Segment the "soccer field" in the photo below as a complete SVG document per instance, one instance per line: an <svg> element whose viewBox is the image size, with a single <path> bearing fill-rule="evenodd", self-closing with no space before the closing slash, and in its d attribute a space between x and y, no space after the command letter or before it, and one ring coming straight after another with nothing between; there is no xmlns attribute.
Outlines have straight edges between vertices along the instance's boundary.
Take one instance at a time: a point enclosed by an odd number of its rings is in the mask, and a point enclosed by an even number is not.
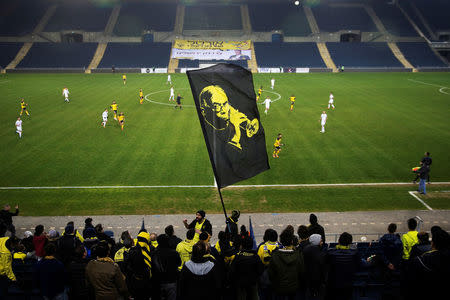
<svg viewBox="0 0 450 300"><path fill-rule="evenodd" d="M214 184L213 175L186 74L172 74L175 92L184 97L182 110L174 109L174 102L169 102L169 89L165 74L127 74L127 84L123 86L121 74L3 74L0 78L0 104L2 108L0 134L1 140L0 163L2 167L1 187L122 186L210 186ZM264 128L271 169L239 184L246 185L403 182L412 181L411 168L417 165L425 151L430 151L433 159L431 177L433 182L450 182L450 117L450 73L330 73L326 74L254 74L254 87L263 86L262 100L268 96L274 101L267 116L263 113L264 107L260 105L261 122ZM57 190L0 190L0 202L16 202L29 207L27 214L82 214L93 210L99 214L166 213L193 212L200 204L220 213L220 206L213 188L144 188L136 192L129 189ZM415 187L375 188L285 188L225 190L225 200L231 205L244 207L248 211L361 210L390 209L423 209L407 192ZM123 133L110 112L106 129L101 126L101 114L114 100L118 103L120 112L125 113L125 127ZM28 104L31 117L23 116L23 138L19 140L14 124L20 112L19 100L22 96ZM279 159L272 159L273 143L278 132L283 134L283 149ZM326 133L320 133L320 114L325 109L328 113ZM446 193L434 198L439 208L449 208ZM329 92L334 94L336 110L327 110ZM70 90L70 103L64 103L62 92L64 85ZM294 111L290 112L288 96L296 95ZM139 88L144 90L146 101L139 105ZM445 191L449 186L431 186L430 190ZM272 76L276 81L274 90L269 89ZM339 207L333 200L346 198Z"/></svg>

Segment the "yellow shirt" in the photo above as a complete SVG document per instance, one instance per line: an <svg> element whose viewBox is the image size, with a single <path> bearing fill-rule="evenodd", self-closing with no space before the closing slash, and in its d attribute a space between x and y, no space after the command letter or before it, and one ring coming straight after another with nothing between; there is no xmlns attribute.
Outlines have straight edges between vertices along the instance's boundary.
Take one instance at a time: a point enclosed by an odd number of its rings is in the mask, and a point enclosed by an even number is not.
<svg viewBox="0 0 450 300"><path fill-rule="evenodd" d="M110 106L112 110L117 111L118 104L113 104Z"/></svg>
<svg viewBox="0 0 450 300"><path fill-rule="evenodd" d="M417 236L418 232L416 231L410 231L405 234L403 234L401 238L403 245L403 254L402 258L406 260L408 260L410 257L410 253L413 246L418 243L418 238Z"/></svg>
<svg viewBox="0 0 450 300"><path fill-rule="evenodd" d="M27 104L25 102L21 102L21 108L24 109L26 108Z"/></svg>
<svg viewBox="0 0 450 300"><path fill-rule="evenodd" d="M126 80L126 75L124 75L122 76L123 80Z"/></svg>
<svg viewBox="0 0 450 300"><path fill-rule="evenodd" d="M262 89L258 89L258 94L261 95L262 91Z"/></svg>
<svg viewBox="0 0 450 300"><path fill-rule="evenodd" d="M293 102L295 102L295 98L293 95L291 98L290 96L290 101Z"/></svg>
<svg viewBox="0 0 450 300"><path fill-rule="evenodd" d="M197 231L198 230L200 231L205 220L204 220L200 223L197 222L195 226L195 230ZM193 239L195 242L195 243L199 241L199 234L197 233L196 232Z"/></svg>
<svg viewBox="0 0 450 300"><path fill-rule="evenodd" d="M118 121L121 122L125 121L124 120L124 115L119 115L118 117Z"/></svg>
<svg viewBox="0 0 450 300"><path fill-rule="evenodd" d="M261 260L263 264L267 266L269 264L272 254L272 253L274 250L279 248L279 246L277 242L272 242L268 241L259 247L257 253Z"/></svg>
<svg viewBox="0 0 450 300"><path fill-rule="evenodd" d="M275 140L274 147L280 147L281 145L281 137L279 140L278 138Z"/></svg>
<svg viewBox="0 0 450 300"><path fill-rule="evenodd" d="M143 97L143 91L140 91L139 94L140 97Z"/></svg>

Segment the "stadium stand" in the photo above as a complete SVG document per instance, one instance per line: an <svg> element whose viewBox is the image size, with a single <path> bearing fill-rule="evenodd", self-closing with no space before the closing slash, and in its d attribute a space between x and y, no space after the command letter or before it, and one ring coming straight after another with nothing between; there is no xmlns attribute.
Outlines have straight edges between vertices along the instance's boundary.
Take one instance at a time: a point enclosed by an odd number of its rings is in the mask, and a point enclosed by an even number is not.
<svg viewBox="0 0 450 300"><path fill-rule="evenodd" d="M254 43L258 64L259 66L264 68L277 67L299 67L322 68L326 67L315 43L279 43L258 42Z"/></svg>
<svg viewBox="0 0 450 300"><path fill-rule="evenodd" d="M1 52L0 59L0 66L1 68L5 68L15 57L22 46L24 44L20 43L8 43L0 42L0 54Z"/></svg>
<svg viewBox="0 0 450 300"><path fill-rule="evenodd" d="M378 31L374 23L363 7L350 7L328 6L320 6L312 7L312 10L320 30L327 32L335 32L341 30L358 30L368 32L376 32Z"/></svg>
<svg viewBox="0 0 450 300"><path fill-rule="evenodd" d="M427 43L423 42L399 42L397 44L407 60L416 67L448 67L448 65L441 60L432 50Z"/></svg>
<svg viewBox="0 0 450 300"><path fill-rule="evenodd" d="M241 17L240 6L236 5L194 5L190 6L186 6L185 10L184 25L184 30L243 30L242 21Z"/></svg>
<svg viewBox="0 0 450 300"><path fill-rule="evenodd" d="M291 3L260 3L256 4L250 3L248 5L250 18L253 31L263 31L282 30L285 36L307 36L311 34L311 30L304 12L301 7L297 7L293 8Z"/></svg>
<svg viewBox="0 0 450 300"><path fill-rule="evenodd" d="M178 67L181 68L197 68L202 64L209 64L228 63L235 64L241 66L245 68L247 68L247 61L243 60L239 61L217 60L209 60L211 61L203 60L197 60L181 59L180 58Z"/></svg>
<svg viewBox="0 0 450 300"><path fill-rule="evenodd" d="M450 2L445 0L437 0L433 1L421 0L413 0L414 3L420 11L434 31L450 30L450 20L449 16L450 8Z"/></svg>
<svg viewBox="0 0 450 300"><path fill-rule="evenodd" d="M373 68L404 67L395 57L386 43L379 42L363 43L339 43L331 42L326 44L330 54L336 64L336 65L354 68Z"/></svg>
<svg viewBox="0 0 450 300"><path fill-rule="evenodd" d="M371 4L373 8L385 27L388 32L393 35L400 36L417 36L418 34L400 10L397 6L381 2L376 2Z"/></svg>
<svg viewBox="0 0 450 300"><path fill-rule="evenodd" d="M103 58L97 68L110 68L114 66L118 68L130 68L153 67L164 68L168 66L170 57L171 43L109 43L104 54Z"/></svg>
<svg viewBox="0 0 450 300"><path fill-rule="evenodd" d="M70 44L66 43L34 43L30 50L23 60L18 64L18 68L84 68L88 66L93 56L97 46L97 43L74 43Z"/></svg>
<svg viewBox="0 0 450 300"><path fill-rule="evenodd" d="M171 31L174 29L176 8L176 4L154 3L138 3L134 2L126 3L126 2L122 4L120 14L113 32L115 35L122 36L138 36L142 35L143 31Z"/></svg>
<svg viewBox="0 0 450 300"><path fill-rule="evenodd" d="M57 7L56 11L45 27L44 31L51 32L56 32L64 30L82 30L86 31L99 32L104 30L112 10L111 8L98 7L94 5L85 4L81 5L78 3L70 4L66 3Z"/></svg>
<svg viewBox="0 0 450 300"><path fill-rule="evenodd" d="M38 23L44 14L48 6L44 2L29 0L22 0L20 1L2 1L0 4L0 36L22 36L31 33Z"/></svg>

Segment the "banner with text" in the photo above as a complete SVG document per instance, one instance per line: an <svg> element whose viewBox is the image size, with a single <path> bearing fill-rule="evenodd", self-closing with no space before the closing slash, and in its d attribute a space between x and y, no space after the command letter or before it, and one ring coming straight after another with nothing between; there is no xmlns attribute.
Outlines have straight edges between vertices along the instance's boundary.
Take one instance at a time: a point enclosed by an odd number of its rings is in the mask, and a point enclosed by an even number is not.
<svg viewBox="0 0 450 300"><path fill-rule="evenodd" d="M191 40L176 40L172 49L171 57L179 59L217 60L251 60L251 41L213 41Z"/></svg>

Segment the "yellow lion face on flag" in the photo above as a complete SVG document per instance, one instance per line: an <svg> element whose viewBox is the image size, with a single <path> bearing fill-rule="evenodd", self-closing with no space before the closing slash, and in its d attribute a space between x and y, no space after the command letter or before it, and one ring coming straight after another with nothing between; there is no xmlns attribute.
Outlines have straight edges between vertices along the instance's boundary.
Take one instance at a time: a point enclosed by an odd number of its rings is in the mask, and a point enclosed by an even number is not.
<svg viewBox="0 0 450 300"><path fill-rule="evenodd" d="M251 138L255 134L259 131L259 122L257 118L250 120L244 113L240 112L229 104L228 97L225 92L220 86L215 85L211 85L206 87L201 91L199 96L201 112L207 124L208 124L216 130L224 130L230 125L234 127L234 135L228 143L242 150L242 146L240 143L241 133L241 129L245 130L247 137Z"/></svg>

